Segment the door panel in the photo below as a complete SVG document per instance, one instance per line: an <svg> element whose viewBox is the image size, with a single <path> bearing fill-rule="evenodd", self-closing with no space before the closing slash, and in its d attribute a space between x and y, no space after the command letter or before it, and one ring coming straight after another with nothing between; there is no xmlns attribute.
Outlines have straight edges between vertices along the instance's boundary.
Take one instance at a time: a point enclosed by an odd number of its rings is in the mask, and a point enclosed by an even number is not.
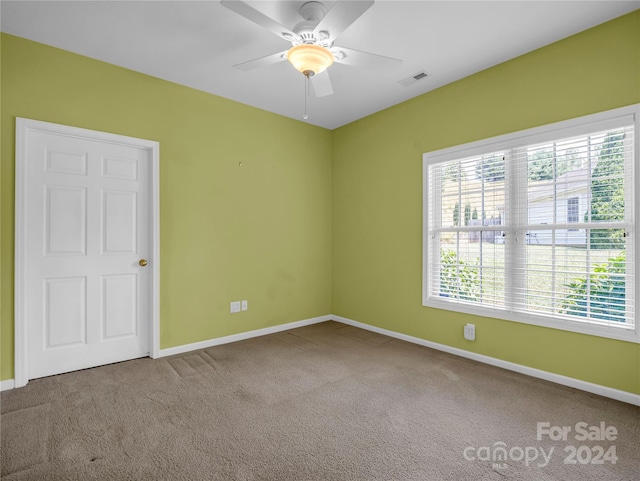
<svg viewBox="0 0 640 481"><path fill-rule="evenodd" d="M102 317L104 321L104 339L128 336L135 336L137 329L137 314L138 310L137 301L137 289L138 281L136 273L127 275L118 275L102 276L103 291L102 304L103 308Z"/></svg>
<svg viewBox="0 0 640 481"><path fill-rule="evenodd" d="M138 161L134 158L125 158L103 157L103 177L107 178L131 180L137 180L138 176Z"/></svg>
<svg viewBox="0 0 640 481"><path fill-rule="evenodd" d="M86 175L87 171L87 152L64 152L53 150L46 150L46 165L45 170L48 172L54 172L66 174Z"/></svg>
<svg viewBox="0 0 640 481"><path fill-rule="evenodd" d="M103 205L104 207L103 218L104 223L102 229L104 234L103 249L103 253L108 254L135 253L137 249L137 214L138 210L137 205L137 192L129 192L103 191Z"/></svg>
<svg viewBox="0 0 640 481"><path fill-rule="evenodd" d="M45 328L43 332L45 336L45 350L53 348L67 347L86 343L86 277L69 277L67 278L45 279Z"/></svg>
<svg viewBox="0 0 640 481"><path fill-rule="evenodd" d="M45 185L46 192L45 209L45 218L46 228L45 237L46 255L86 255L86 197L87 191L85 187Z"/></svg>

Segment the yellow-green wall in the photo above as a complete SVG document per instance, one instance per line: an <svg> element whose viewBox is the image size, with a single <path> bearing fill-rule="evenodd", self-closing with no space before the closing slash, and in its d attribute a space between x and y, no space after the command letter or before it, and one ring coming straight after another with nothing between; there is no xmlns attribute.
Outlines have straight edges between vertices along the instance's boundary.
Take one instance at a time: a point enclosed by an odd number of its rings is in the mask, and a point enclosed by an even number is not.
<svg viewBox="0 0 640 481"><path fill-rule="evenodd" d="M166 348L328 314L331 307L331 132L208 94L9 35L2 35L1 55L1 210L1 278L1 379L13 379L13 313L14 157L15 117L23 117L160 141L161 348ZM230 315L229 301L249 299L249 311Z"/></svg>
<svg viewBox="0 0 640 481"><path fill-rule="evenodd" d="M165 348L331 313L380 327L559 374L640 394L640 345L487 318L480 318L421 307L422 223L422 154L428 151L634 103L640 102L640 10L414 99L331 132L167 82L8 35L1 35L1 215L0 380L13 378L13 241L14 121L19 116L156 140L161 143L161 346ZM477 325L478 340L471 344L462 339L462 325L471 320ZM250 311L229 315L229 300L250 300Z"/></svg>
<svg viewBox="0 0 640 481"><path fill-rule="evenodd" d="M333 131L333 313L365 323L539 369L635 393L640 393L640 345L494 319L476 317L422 307L422 153L570 118L640 102L640 10L431 92ZM463 340L463 325L470 321L476 323L477 339L474 343Z"/></svg>

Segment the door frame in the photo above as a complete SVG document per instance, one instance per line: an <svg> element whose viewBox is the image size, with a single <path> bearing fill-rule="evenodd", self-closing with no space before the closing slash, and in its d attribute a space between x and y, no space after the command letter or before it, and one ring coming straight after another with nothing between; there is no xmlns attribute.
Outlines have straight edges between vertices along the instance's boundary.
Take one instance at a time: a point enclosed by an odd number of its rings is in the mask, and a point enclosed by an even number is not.
<svg viewBox="0 0 640 481"><path fill-rule="evenodd" d="M14 382L15 387L25 386L28 382L28 355L29 351L28 336L28 325L25 314L28 301L26 293L26 269L28 260L26 256L27 224L25 218L27 211L26 187L27 177L28 145L31 132L42 132L120 144L145 149L150 152L150 224L151 251L149 256L151 275L150 324L149 355L152 359L160 356L159 326L160 322L159 299L160 260L159 197L159 142L36 120L16 117L15 168L15 229L14 304Z"/></svg>

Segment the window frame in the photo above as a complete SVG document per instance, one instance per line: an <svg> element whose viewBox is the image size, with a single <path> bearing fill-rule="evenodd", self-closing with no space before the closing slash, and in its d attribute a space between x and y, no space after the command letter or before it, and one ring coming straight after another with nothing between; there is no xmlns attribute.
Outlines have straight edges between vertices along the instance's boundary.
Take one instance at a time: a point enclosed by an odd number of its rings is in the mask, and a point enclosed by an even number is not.
<svg viewBox="0 0 640 481"><path fill-rule="evenodd" d="M500 319L602 337L640 343L640 318L639 314L640 290L640 206L638 201L640 197L640 103L619 108L515 132L429 152L423 154L423 254L422 305L426 307ZM429 269L432 261L429 256L433 255L433 248L429 233L429 165L482 155L503 150L512 150L527 145L585 134L611 128L625 119L633 125L633 162L632 177L629 181L632 190L627 195L631 196L633 217L632 222L631 241L634 245L634 258L629 262L634 277L628 289L634 301L634 327L600 325L584 321L561 318L546 314L525 313L487 306L448 301L443 298L430 295ZM507 179L506 194L512 193L524 187ZM527 180L522 178L516 181L521 184Z"/></svg>

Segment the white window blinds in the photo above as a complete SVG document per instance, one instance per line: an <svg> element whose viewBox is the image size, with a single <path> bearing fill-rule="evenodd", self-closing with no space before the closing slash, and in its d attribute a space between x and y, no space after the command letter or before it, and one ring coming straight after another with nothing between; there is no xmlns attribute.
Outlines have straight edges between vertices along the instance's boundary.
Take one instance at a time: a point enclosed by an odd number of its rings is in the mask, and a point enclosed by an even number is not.
<svg viewBox="0 0 640 481"><path fill-rule="evenodd" d="M636 187L634 164L635 150L635 116L625 111L625 115L589 116L588 121L563 123L425 155L425 238L424 305L511 319L592 333L616 332L613 337L626 338L637 334L635 310L636 288L634 191Z"/></svg>

